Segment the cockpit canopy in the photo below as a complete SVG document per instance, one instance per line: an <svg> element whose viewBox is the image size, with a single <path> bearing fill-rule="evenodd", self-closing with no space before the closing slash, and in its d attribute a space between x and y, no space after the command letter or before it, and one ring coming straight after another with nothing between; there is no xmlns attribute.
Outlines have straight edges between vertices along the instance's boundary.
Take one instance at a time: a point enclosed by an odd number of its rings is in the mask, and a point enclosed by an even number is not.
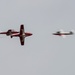
<svg viewBox="0 0 75 75"><path fill-rule="evenodd" d="M8 30L6 35L8 36L11 35L12 31L10 28L9 30Z"/></svg>
<svg viewBox="0 0 75 75"><path fill-rule="evenodd" d="M57 31L57 34L61 33L59 32L61 31Z"/></svg>

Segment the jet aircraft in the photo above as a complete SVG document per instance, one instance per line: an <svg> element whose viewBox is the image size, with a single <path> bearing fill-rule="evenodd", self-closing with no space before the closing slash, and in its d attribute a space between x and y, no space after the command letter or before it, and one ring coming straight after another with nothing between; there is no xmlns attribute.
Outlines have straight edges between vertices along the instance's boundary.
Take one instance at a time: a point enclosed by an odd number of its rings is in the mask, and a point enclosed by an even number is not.
<svg viewBox="0 0 75 75"><path fill-rule="evenodd" d="M16 32L10 35L11 39L13 37L19 37L20 39L21 46L22 45L24 45L24 41L26 40L23 40L27 37L32 35L32 33L25 32L24 30L24 26L23 23L20 27L20 31L18 32Z"/></svg>
<svg viewBox="0 0 75 75"><path fill-rule="evenodd" d="M53 35L62 36L64 38L68 35L73 35L75 33L73 31L65 32L63 30L59 30L61 31L58 31L54 33L53 34Z"/></svg>

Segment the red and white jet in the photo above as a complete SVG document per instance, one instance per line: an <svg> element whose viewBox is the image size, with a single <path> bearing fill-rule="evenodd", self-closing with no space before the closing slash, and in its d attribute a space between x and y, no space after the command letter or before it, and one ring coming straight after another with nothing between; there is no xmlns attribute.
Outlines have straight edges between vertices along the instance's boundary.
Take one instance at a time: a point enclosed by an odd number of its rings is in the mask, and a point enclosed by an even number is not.
<svg viewBox="0 0 75 75"><path fill-rule="evenodd" d="M65 32L63 30L59 30L61 31L57 31L56 33L53 33L53 35L62 36L64 39L66 36L67 35L73 35L75 33L73 31Z"/></svg>
<svg viewBox="0 0 75 75"><path fill-rule="evenodd" d="M20 27L20 31L15 31L12 29L7 30L9 31L4 32L0 32L0 34L7 34L5 35L12 37L10 38L15 37L19 37L20 39L21 46L22 45L24 45L24 38L32 35L32 33L30 33L24 32L24 25L21 25Z"/></svg>
<svg viewBox="0 0 75 75"><path fill-rule="evenodd" d="M24 32L24 25L21 25L20 27L20 31L18 32L16 32L10 35L12 37L10 38L15 37L19 37L20 39L21 46L22 45L24 45L24 39L27 37L32 35L32 33Z"/></svg>

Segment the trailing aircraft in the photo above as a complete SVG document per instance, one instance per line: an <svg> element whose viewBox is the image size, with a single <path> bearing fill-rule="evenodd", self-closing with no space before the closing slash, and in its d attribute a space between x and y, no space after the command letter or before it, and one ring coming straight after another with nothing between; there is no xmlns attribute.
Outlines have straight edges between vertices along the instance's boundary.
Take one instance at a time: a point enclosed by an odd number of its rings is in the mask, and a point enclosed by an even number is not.
<svg viewBox="0 0 75 75"><path fill-rule="evenodd" d="M53 35L62 36L64 38L68 35L73 35L75 33L73 31L65 32L63 30L59 30L61 31L58 31L54 33L53 34Z"/></svg>

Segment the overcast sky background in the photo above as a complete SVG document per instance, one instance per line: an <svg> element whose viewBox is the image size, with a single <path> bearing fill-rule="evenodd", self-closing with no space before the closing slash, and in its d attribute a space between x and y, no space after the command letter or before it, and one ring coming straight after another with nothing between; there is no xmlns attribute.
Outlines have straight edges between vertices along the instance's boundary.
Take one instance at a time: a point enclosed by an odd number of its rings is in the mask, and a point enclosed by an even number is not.
<svg viewBox="0 0 75 75"><path fill-rule="evenodd" d="M19 38L15 38L11 39L12 38L5 36L7 35L0 35L1 39L0 37L0 75L75 75L75 35L71 36L67 36L66 40L61 37L52 35L52 33L57 31L58 30L62 29L65 31L75 30L75 0L0 0L0 31L7 31L7 30L12 28L13 29L19 31L20 25L23 24L24 24L26 33L27 32L29 32L33 33L33 35L25 39L25 45L23 46L20 45L20 41Z"/></svg>

